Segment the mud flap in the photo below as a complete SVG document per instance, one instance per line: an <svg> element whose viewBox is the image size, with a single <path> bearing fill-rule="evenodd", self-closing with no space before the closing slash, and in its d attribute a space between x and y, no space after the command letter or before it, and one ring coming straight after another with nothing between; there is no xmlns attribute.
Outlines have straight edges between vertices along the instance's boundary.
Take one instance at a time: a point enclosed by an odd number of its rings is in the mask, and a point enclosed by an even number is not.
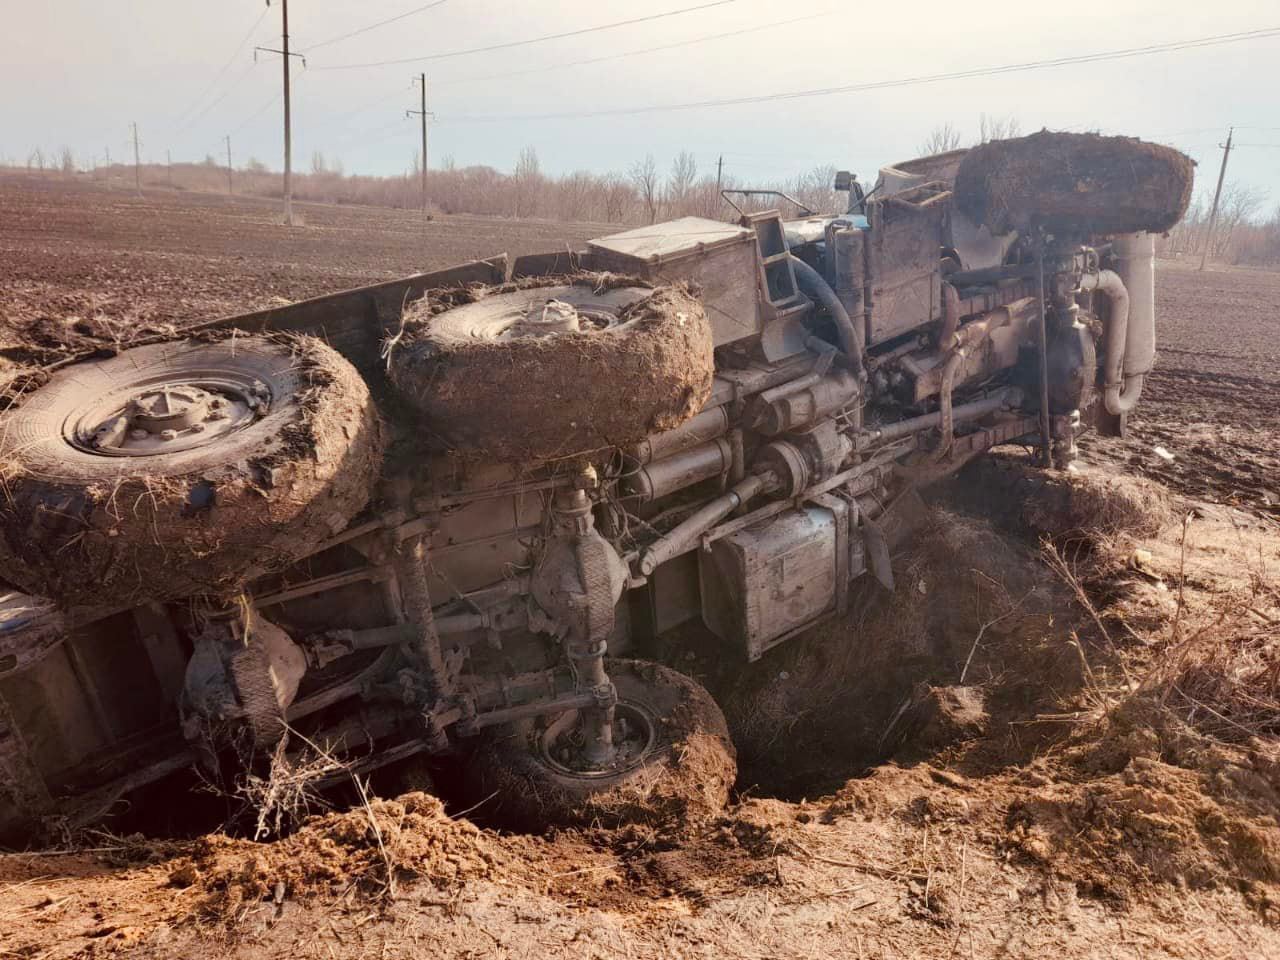
<svg viewBox="0 0 1280 960"><path fill-rule="evenodd" d="M862 520L862 528L869 566L874 577L885 589L893 591L895 584L892 568L891 551L903 543L916 531L927 516L927 508L917 490L913 488L900 494L876 521L864 516Z"/></svg>
<svg viewBox="0 0 1280 960"><path fill-rule="evenodd" d="M895 586L888 543L884 531L875 521L865 518L862 523L863 535L866 544L868 561L873 577L887 590L892 591Z"/></svg>

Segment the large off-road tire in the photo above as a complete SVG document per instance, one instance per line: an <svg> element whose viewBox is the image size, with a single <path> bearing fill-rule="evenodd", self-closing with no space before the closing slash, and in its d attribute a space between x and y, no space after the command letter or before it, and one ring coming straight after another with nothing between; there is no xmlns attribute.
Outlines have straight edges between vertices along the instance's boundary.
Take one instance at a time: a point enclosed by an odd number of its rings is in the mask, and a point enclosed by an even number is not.
<svg viewBox="0 0 1280 960"><path fill-rule="evenodd" d="M736 758L724 716L708 692L694 680L659 664L630 660L607 660L606 669L619 694L615 723L615 744L620 747L620 759L610 771L584 771L571 759L580 717L576 710L519 722L489 735L468 761L466 780L474 802L483 802L483 813L514 827L537 831L553 825L614 825L626 822L654 822L694 826L721 813L736 775Z"/></svg>
<svg viewBox="0 0 1280 960"><path fill-rule="evenodd" d="M991 141L970 149L961 160L955 183L955 201L960 211L975 223L988 226L994 234L1027 229L1038 223L1050 230L1089 234L1108 234L1146 231L1163 234L1181 220L1190 202L1194 176L1194 162L1176 149L1131 138L1043 131L1027 137Z"/></svg>
<svg viewBox="0 0 1280 960"><path fill-rule="evenodd" d="M652 432L672 429L698 412L709 396L714 368L712 331L701 304L682 287L600 286L595 278L486 290L473 302L427 317L406 313L406 338L391 351L390 378L409 403L426 418L425 428L450 450L505 461L543 460L633 444Z"/></svg>
<svg viewBox="0 0 1280 960"><path fill-rule="evenodd" d="M50 598L62 607L121 608L149 600L234 593L248 580L298 560L342 528L365 506L379 471L383 444L381 424L363 379L343 357L315 339L241 336L212 342L188 340L139 347L110 358L85 361L59 371L0 419L0 558L7 578L28 592Z"/></svg>

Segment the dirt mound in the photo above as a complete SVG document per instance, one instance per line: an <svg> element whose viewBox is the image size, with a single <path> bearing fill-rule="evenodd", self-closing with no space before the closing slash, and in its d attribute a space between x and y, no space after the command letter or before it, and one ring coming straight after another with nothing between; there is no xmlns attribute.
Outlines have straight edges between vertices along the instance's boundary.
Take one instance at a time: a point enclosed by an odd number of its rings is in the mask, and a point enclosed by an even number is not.
<svg viewBox="0 0 1280 960"><path fill-rule="evenodd" d="M257 844L220 835L207 836L198 841L190 855L176 860L170 867L169 882L177 888L196 887L204 896L204 910L216 914L229 913L242 903L340 892L353 886L375 893L393 891L397 883L417 879L444 889L493 874L509 859L499 844L488 841L479 829L467 821L449 819L438 798L413 792L394 800L373 799L366 808L314 818L289 837L273 843Z"/></svg>
<svg viewBox="0 0 1280 960"><path fill-rule="evenodd" d="M1195 162L1175 149L1131 138L1044 131L1026 137L991 141L972 148L962 159L955 183L956 204L967 217L997 233L1024 230L1037 222L1052 230L1096 234L1169 231L1184 216L1191 198Z"/></svg>
<svg viewBox="0 0 1280 960"><path fill-rule="evenodd" d="M651 433L674 428L699 411L709 395L714 364L710 326L699 301L683 286L659 288L645 294L635 281L606 275L581 275L467 290L469 304L442 311L441 305L423 301L406 309L403 336L390 349L390 378L408 402L426 417L425 427L446 447L466 456L485 456L505 461L553 459L630 445ZM546 324L550 306L576 312L585 326L572 332L527 332Z"/></svg>
<svg viewBox="0 0 1280 960"><path fill-rule="evenodd" d="M1134 883L1155 881L1194 888L1248 885L1249 881L1276 882L1280 877L1280 834L1206 791L1202 774L1146 757L1135 757L1120 773L1083 786L1068 781L1044 786L1011 806L1008 819L1012 839L1022 852L1102 894L1128 896Z"/></svg>

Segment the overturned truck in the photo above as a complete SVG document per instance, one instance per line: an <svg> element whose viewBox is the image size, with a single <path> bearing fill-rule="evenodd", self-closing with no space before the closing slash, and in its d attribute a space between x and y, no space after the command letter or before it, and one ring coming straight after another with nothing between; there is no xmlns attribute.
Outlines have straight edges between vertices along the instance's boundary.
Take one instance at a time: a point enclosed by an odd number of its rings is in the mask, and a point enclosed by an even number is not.
<svg viewBox="0 0 1280 960"><path fill-rule="evenodd" d="M699 683L652 659L656 640L699 621L745 662L850 607L858 579L893 587L893 544L917 490L1000 443L1038 445L1047 465L1069 463L1080 431L1121 432L1154 360L1153 239L1183 216L1191 188L1191 161L1172 150L1128 139L1045 133L886 167L874 189L840 214L744 212L736 224L689 217L606 236L577 251L482 261L200 325L177 340L137 343L113 355L78 356L44 370L0 418L0 836L36 836L34 828L86 824L119 810L133 793L193 767L211 781L317 750L342 761L340 777L421 756L457 757L469 793L510 821L532 826L626 817L657 802L686 817L725 801L735 775L733 748L720 709Z"/></svg>

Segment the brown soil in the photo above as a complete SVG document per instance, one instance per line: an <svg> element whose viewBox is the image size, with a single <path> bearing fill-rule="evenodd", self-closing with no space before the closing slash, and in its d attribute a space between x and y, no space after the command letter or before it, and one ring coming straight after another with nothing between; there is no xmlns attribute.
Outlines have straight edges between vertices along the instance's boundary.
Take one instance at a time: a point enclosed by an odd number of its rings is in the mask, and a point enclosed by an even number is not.
<svg viewBox="0 0 1280 960"><path fill-rule="evenodd" d="M1161 261L1157 264L1156 305L1158 355L1154 369L1146 380L1142 399L1129 421L1130 435L1126 440L1087 437L1083 446L1087 460L1107 463L1154 480L1195 498L1244 508L1280 519L1280 386L1280 273L1215 267L1199 273L1194 263ZM1173 456L1171 461L1156 452L1158 446Z"/></svg>
<svg viewBox="0 0 1280 960"><path fill-rule="evenodd" d="M1080 478L1046 477L1012 455L977 462L935 496L920 545L896 558L897 590L872 589L854 616L778 647L750 669L730 668L737 654L693 638L670 657L717 692L739 751L739 796L725 814L679 834L651 825L571 829L534 837L473 828L417 794L317 819L283 841L261 846L217 836L173 843L100 835L78 838L76 850L0 856L0 955L186 957L656 956L812 957L1259 957L1280 955L1280 749L1276 732L1280 543L1264 493L1276 474L1275 349L1280 276L1164 269L1159 282L1161 358L1126 442L1090 440ZM109 226L85 214L82 195L58 199L45 199L79 222L88 247ZM102 280L127 278L110 253L90 249L83 261L102 256ZM1117 479L1108 458L1172 488ZM977 694L987 719L968 723ZM1176 455L1172 465L1151 452L1157 443ZM224 260L218 282L236 282Z"/></svg>
<svg viewBox="0 0 1280 960"><path fill-rule="evenodd" d="M961 161L955 182L956 203L972 221L998 232L1026 229L1036 222L1050 229L1085 233L1166 232L1183 217L1191 199L1195 161L1172 148L1131 138L1043 131L1029 136L988 142L970 149Z"/></svg>

